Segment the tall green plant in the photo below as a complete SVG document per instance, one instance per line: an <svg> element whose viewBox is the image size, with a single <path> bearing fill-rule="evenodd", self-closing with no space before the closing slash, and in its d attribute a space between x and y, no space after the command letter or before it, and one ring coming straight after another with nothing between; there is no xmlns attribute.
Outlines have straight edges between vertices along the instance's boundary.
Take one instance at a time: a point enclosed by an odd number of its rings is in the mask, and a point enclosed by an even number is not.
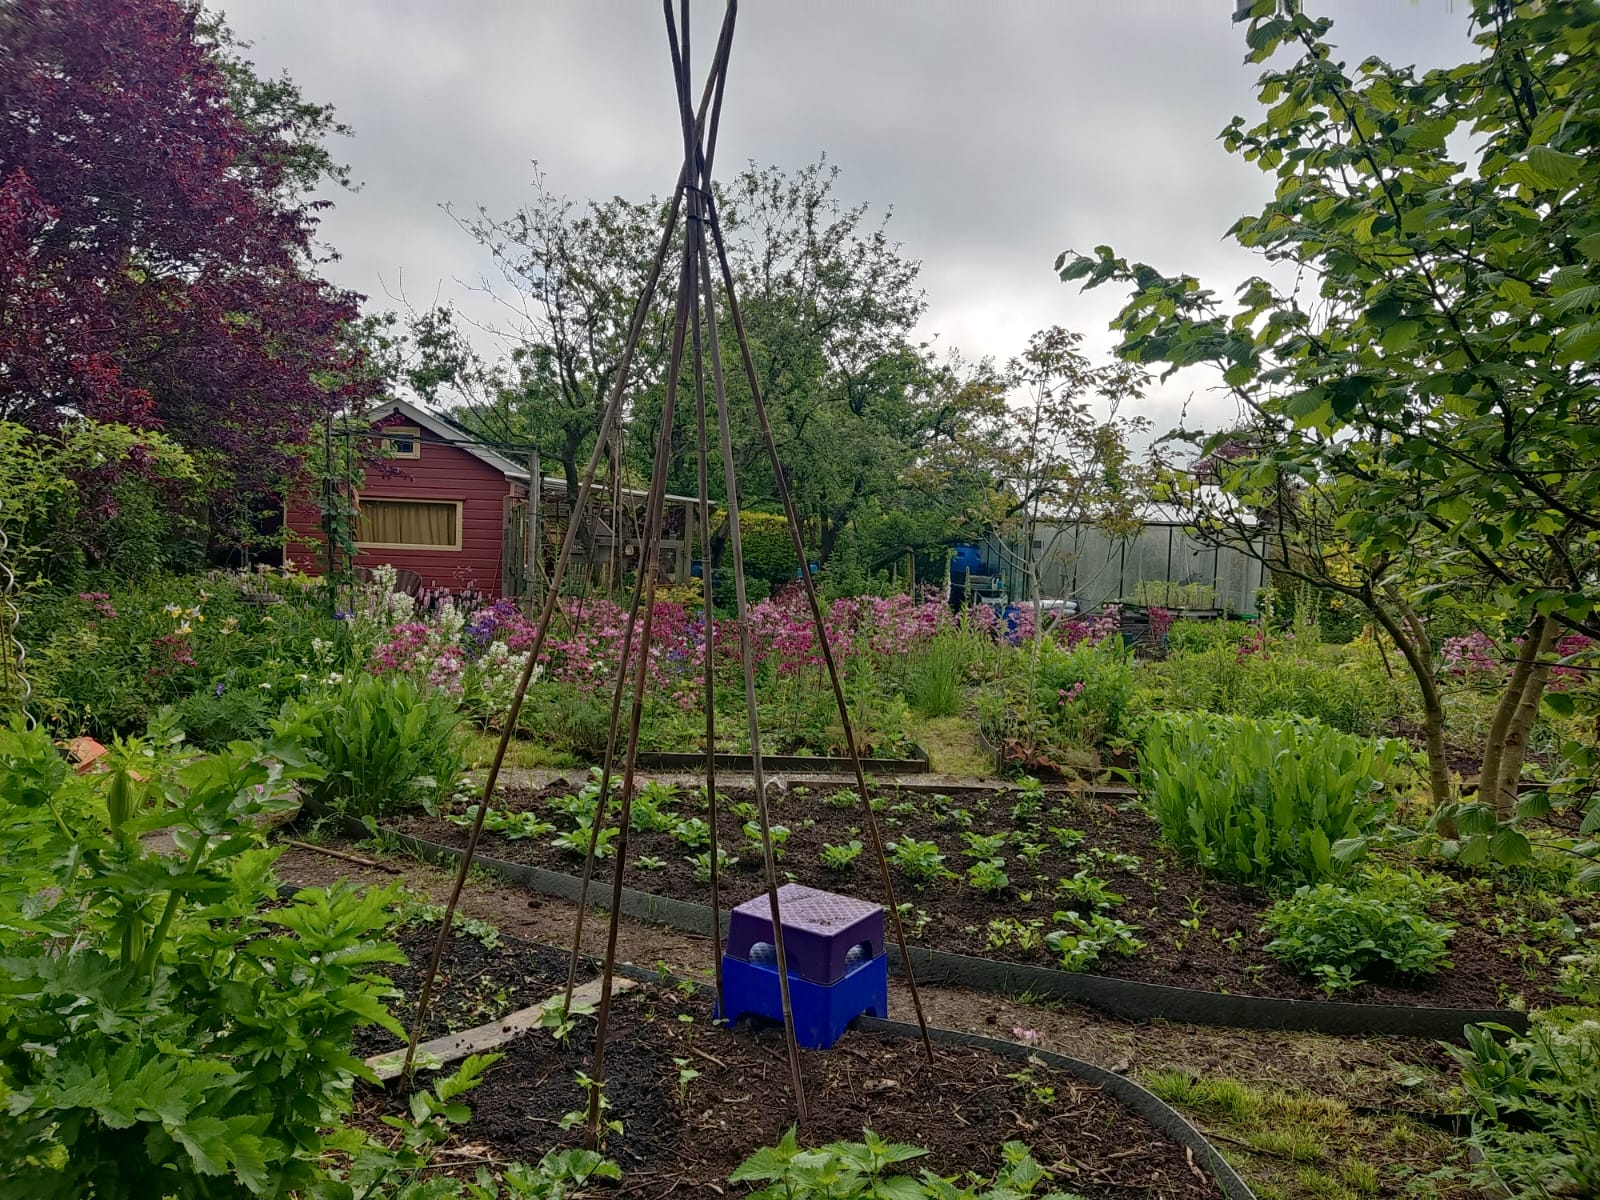
<svg viewBox="0 0 1600 1200"><path fill-rule="evenodd" d="M1204 714L1163 714L1149 722L1140 749L1141 778L1152 812L1168 842L1207 871L1251 883L1312 883L1334 877L1361 853L1367 837L1383 822L1392 804L1392 786L1405 775L1411 751L1399 740L1370 740L1344 734L1311 720L1242 718Z"/></svg>
<svg viewBox="0 0 1600 1200"><path fill-rule="evenodd" d="M278 852L264 847L257 820L292 804L291 787L316 772L289 736L207 757L183 757L151 744L127 744L114 771L88 780L69 773L44 733L0 730L0 923L0 1108L0 1196L55 1200L92 1196L133 1200L249 1195L279 1197L314 1187L324 1174L317 1160L350 1108L352 1080L370 1074L350 1050L354 1029L374 1022L400 1033L382 1002L393 992L373 968L401 960L398 949L379 940L394 893L311 889L279 908L271 869ZM171 849L149 848L155 834L166 834Z"/></svg>
<svg viewBox="0 0 1600 1200"><path fill-rule="evenodd" d="M448 697L440 691L422 688L404 676L351 677L332 692L301 705L276 728L296 727L301 730L307 755L323 772L309 790L313 800L360 817L376 816L411 805L426 806L452 793L462 773L465 758L456 732L460 719Z"/></svg>
<svg viewBox="0 0 1600 1200"><path fill-rule="evenodd" d="M907 697L913 709L922 716L935 717L956 715L961 709L961 684L969 656L967 638L958 631L939 634L929 642L920 659L911 668L907 691Z"/></svg>

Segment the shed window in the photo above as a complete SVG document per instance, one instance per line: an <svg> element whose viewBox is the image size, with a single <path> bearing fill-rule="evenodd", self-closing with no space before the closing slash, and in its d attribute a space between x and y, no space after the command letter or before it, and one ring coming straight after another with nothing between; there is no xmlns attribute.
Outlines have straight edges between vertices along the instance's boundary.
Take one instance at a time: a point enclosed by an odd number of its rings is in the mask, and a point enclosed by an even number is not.
<svg viewBox="0 0 1600 1200"><path fill-rule="evenodd" d="M384 429L384 442L393 458L421 458L421 430L418 426L396 425Z"/></svg>
<svg viewBox="0 0 1600 1200"><path fill-rule="evenodd" d="M399 499L362 499L359 506L357 541L363 547L459 550L461 546L461 502Z"/></svg>

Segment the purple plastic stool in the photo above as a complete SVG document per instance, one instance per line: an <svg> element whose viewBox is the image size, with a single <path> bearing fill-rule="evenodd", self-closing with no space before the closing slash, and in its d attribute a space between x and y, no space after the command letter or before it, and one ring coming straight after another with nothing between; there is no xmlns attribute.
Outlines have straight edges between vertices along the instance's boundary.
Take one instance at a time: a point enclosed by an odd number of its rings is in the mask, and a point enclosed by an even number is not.
<svg viewBox="0 0 1600 1200"><path fill-rule="evenodd" d="M883 910L880 905L796 884L786 884L777 889L789 975L824 986L838 982L850 969L884 954ZM769 897L762 894L732 909L725 953L729 958L775 967Z"/></svg>

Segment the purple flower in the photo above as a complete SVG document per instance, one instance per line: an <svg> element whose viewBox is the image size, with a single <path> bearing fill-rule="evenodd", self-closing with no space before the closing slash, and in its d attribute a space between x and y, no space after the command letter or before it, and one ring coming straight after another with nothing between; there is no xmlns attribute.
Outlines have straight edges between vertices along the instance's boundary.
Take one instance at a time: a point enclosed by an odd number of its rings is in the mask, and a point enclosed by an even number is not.
<svg viewBox="0 0 1600 1200"><path fill-rule="evenodd" d="M224 683L219 681L215 688L215 695L219 698L224 694L225 688Z"/></svg>

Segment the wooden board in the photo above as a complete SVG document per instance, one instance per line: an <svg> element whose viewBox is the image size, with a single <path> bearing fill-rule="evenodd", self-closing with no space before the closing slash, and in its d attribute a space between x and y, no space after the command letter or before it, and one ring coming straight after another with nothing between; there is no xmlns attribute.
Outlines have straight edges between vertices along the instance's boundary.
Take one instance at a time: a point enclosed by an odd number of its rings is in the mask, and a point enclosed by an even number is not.
<svg viewBox="0 0 1600 1200"><path fill-rule="evenodd" d="M539 1026L546 1007L560 1002L563 990L538 1004L514 1012L499 1020L435 1039L417 1046L417 1064L446 1065L472 1054L488 1052ZM385 1082L400 1077L406 1050L400 1049L368 1057L366 1064ZM575 988L572 1003L598 1004L601 994L602 980L597 977ZM626 977L614 976L612 987L614 997L636 988L636 982Z"/></svg>

